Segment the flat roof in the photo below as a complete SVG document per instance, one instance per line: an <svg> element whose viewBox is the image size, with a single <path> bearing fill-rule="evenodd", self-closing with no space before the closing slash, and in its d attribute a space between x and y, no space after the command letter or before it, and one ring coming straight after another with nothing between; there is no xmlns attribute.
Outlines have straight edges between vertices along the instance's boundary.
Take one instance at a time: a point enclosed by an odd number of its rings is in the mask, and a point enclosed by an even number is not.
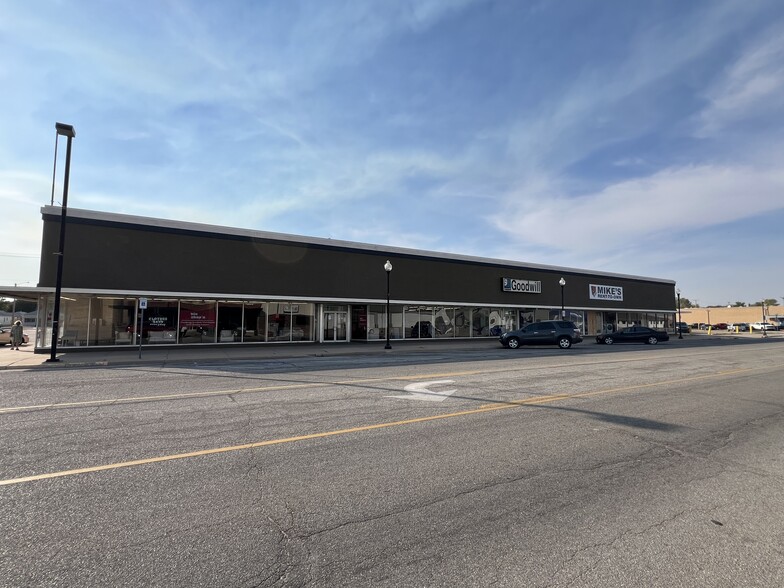
<svg viewBox="0 0 784 588"><path fill-rule="evenodd" d="M305 244L331 248L338 248L389 255L397 254L442 260L446 259L455 261L506 266L514 268L558 271L602 277L620 278L676 285L674 280L559 266L555 266L442 252L355 242L326 238L312 237L207 224L79 209L67 208L67 216L92 221L130 225L136 225L143 229L151 227L223 236L231 235L240 237L287 242L293 244ZM61 216L61 206L45 206L41 208L42 216Z"/></svg>

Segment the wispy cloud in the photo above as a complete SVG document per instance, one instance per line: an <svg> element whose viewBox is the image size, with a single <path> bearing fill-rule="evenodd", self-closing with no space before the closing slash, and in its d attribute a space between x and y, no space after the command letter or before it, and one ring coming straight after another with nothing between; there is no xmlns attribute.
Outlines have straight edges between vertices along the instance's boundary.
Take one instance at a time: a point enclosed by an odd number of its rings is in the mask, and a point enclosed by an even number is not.
<svg viewBox="0 0 784 588"><path fill-rule="evenodd" d="M773 27L764 36L745 47L743 53L727 70L726 74L707 92L708 106L699 114L700 126L696 134L701 137L715 136L728 126L751 119L762 119L769 121L773 117L781 117L784 113L784 22Z"/></svg>
<svg viewBox="0 0 784 588"><path fill-rule="evenodd" d="M566 197L554 192L523 193L507 205L502 214L491 217L500 230L523 243L531 243L561 250L613 251L627 243L650 241L664 234L700 226L717 225L732 222L782 208L781 195L784 191L784 172L781 168L725 167L704 165L666 169L646 177L612 184L598 192L574 197ZM595 238L587 238L580 226L588 228Z"/></svg>

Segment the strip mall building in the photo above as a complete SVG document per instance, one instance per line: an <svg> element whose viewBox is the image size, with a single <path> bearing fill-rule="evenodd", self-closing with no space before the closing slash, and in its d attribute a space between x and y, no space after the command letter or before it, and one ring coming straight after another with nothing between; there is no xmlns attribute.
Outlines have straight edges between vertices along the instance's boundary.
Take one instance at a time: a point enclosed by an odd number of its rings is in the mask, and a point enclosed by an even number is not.
<svg viewBox="0 0 784 588"><path fill-rule="evenodd" d="M67 210L58 348L127 346L137 344L139 332L145 345L234 345L293 342L381 341L387 338L387 284L389 279L389 336L393 339L447 339L488 338L531 322L565 315L588 335L637 323L672 331L675 319L675 282L668 280L348 242L81 210ZM39 298L36 349L50 349L62 208L49 206L42 208L43 232L39 285L25 292ZM393 264L391 273L384 270L387 259Z"/></svg>

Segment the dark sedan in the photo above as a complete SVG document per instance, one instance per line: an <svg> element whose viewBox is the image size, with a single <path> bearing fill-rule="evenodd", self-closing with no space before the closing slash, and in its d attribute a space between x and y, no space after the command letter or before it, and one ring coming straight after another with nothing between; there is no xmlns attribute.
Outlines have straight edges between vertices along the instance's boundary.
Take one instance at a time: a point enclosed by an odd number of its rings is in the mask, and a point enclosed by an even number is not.
<svg viewBox="0 0 784 588"><path fill-rule="evenodd" d="M616 332L599 334L596 338L597 343L610 345L615 343L638 342L654 345L661 341L669 341L669 336L666 332L640 326L633 326Z"/></svg>

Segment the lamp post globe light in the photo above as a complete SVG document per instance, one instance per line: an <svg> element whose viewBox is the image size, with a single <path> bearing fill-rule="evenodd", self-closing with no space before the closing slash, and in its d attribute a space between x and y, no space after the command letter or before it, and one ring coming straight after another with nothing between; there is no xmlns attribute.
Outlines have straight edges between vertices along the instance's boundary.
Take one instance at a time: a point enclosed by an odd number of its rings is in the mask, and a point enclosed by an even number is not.
<svg viewBox="0 0 784 588"><path fill-rule="evenodd" d="M66 161L65 165L59 241L58 257L54 306L52 321L52 337L50 358L45 362L59 362L56 356L59 333L59 322L62 282L63 264L66 224L67 201L68 197L72 140L75 136L75 131L72 125L56 123L56 146L59 135L67 137ZM55 159L56 157L56 147L55 148Z"/></svg>
<svg viewBox="0 0 784 588"><path fill-rule="evenodd" d="M390 275L393 268L391 263L388 259L383 266L386 273L387 279L387 291L386 314L386 342L385 349L391 349L390 340Z"/></svg>
<svg viewBox="0 0 784 588"><path fill-rule="evenodd" d="M559 283L561 290L561 320L565 320L566 316L564 304L564 288L566 284L566 280L562 277L561 277L558 283Z"/></svg>
<svg viewBox="0 0 784 588"><path fill-rule="evenodd" d="M677 327L678 333L678 338L683 340L682 331L682 320L681 311L680 296L681 292L679 288L676 288L677 301L678 311L678 323Z"/></svg>

